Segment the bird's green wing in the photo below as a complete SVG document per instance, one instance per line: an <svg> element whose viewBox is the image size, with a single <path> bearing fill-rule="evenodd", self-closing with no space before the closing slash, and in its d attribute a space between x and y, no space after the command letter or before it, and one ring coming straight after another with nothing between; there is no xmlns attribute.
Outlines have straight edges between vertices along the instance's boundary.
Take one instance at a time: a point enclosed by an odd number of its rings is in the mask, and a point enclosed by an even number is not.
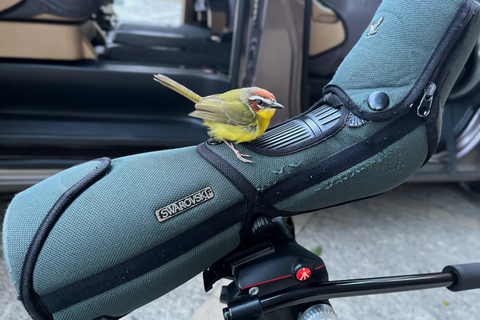
<svg viewBox="0 0 480 320"><path fill-rule="evenodd" d="M203 120L241 126L247 126L251 124L255 121L255 114L246 106L238 100L228 100L228 102L216 96L209 96L199 101L195 106L196 110L189 114L191 116L203 119Z"/></svg>
<svg viewBox="0 0 480 320"><path fill-rule="evenodd" d="M254 112L249 107L244 104L239 100L230 100L229 102L222 105L223 112L227 115L230 120L234 124L241 126L248 126L254 124L256 117Z"/></svg>
<svg viewBox="0 0 480 320"><path fill-rule="evenodd" d="M210 96L201 100L197 103L195 105L196 110L190 113L190 116L199 118L203 120L214 122L227 124L229 120L228 116L223 112L222 105L225 101L214 96Z"/></svg>

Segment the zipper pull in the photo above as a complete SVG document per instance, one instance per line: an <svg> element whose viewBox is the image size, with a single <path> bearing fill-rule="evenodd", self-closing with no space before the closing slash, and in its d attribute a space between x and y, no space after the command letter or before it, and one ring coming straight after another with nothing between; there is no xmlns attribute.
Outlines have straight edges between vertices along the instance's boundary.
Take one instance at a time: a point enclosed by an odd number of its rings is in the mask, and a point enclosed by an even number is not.
<svg viewBox="0 0 480 320"><path fill-rule="evenodd" d="M424 90L424 94L417 109L417 116L421 117L422 118L426 118L430 113L433 101L433 97L436 90L436 84L430 81Z"/></svg>

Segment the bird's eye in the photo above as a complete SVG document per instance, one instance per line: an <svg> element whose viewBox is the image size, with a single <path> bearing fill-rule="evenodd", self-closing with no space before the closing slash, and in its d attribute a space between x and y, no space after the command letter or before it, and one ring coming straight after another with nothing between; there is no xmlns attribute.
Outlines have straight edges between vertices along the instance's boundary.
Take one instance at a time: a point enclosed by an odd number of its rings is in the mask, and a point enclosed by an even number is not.
<svg viewBox="0 0 480 320"><path fill-rule="evenodd" d="M259 98L257 101L256 99L256 104L259 106L261 106L265 103L261 100Z"/></svg>

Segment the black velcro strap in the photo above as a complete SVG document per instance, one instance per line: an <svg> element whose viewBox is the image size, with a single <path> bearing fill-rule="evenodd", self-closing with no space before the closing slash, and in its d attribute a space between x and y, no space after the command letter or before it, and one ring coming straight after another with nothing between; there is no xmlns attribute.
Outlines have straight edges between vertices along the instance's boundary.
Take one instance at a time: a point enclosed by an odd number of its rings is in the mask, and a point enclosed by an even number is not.
<svg viewBox="0 0 480 320"><path fill-rule="evenodd" d="M339 107L344 105L344 102L337 96L332 93L327 93L326 95L325 93L324 99L325 103L332 107L338 108Z"/></svg>
<svg viewBox="0 0 480 320"><path fill-rule="evenodd" d="M233 166L207 147L206 143L202 143L197 146L197 152L204 158L214 167L220 172L242 192L245 196L251 203L255 203L257 199L258 192L254 186L237 170Z"/></svg>
<svg viewBox="0 0 480 320"><path fill-rule="evenodd" d="M241 202L211 217L169 240L158 245L132 258L103 271L78 281L72 284L41 297L43 304L53 313L63 310L71 306L120 286L162 266L186 253L195 247L232 226L243 221L245 203Z"/></svg>
<svg viewBox="0 0 480 320"><path fill-rule="evenodd" d="M228 179L231 182L237 187L239 191L243 193L249 202L255 205L255 208L259 210L263 214L271 216L275 216L284 215L285 213L277 209L267 202L252 184L236 169L229 163L207 147L206 143L203 143L197 146L197 152Z"/></svg>
<svg viewBox="0 0 480 320"><path fill-rule="evenodd" d="M19 286L19 295L29 315L35 320L53 320L53 317L34 290L33 285L33 276L36 263L41 250L48 236L58 220L71 203L84 191L105 175L110 165L111 160L108 158L102 158L93 161L100 161L101 165L79 181L62 194L47 214L43 220L33 238L27 251L25 259L22 267Z"/></svg>

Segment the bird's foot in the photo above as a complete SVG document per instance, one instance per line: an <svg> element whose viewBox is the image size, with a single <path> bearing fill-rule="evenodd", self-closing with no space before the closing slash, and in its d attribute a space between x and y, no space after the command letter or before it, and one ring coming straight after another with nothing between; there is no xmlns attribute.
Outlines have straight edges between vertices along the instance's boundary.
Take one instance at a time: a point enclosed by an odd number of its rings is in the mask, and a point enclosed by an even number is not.
<svg viewBox="0 0 480 320"><path fill-rule="evenodd" d="M253 161L243 158L246 157L252 157L249 155L242 154L237 150L234 151L236 156L237 156L237 158L243 162L248 163L254 163Z"/></svg>
<svg viewBox="0 0 480 320"><path fill-rule="evenodd" d="M226 145L234 152L238 159L245 163L255 163L252 161L244 158L247 157L251 157L250 155L242 154L233 146L234 145L230 143L226 140L223 140Z"/></svg>

